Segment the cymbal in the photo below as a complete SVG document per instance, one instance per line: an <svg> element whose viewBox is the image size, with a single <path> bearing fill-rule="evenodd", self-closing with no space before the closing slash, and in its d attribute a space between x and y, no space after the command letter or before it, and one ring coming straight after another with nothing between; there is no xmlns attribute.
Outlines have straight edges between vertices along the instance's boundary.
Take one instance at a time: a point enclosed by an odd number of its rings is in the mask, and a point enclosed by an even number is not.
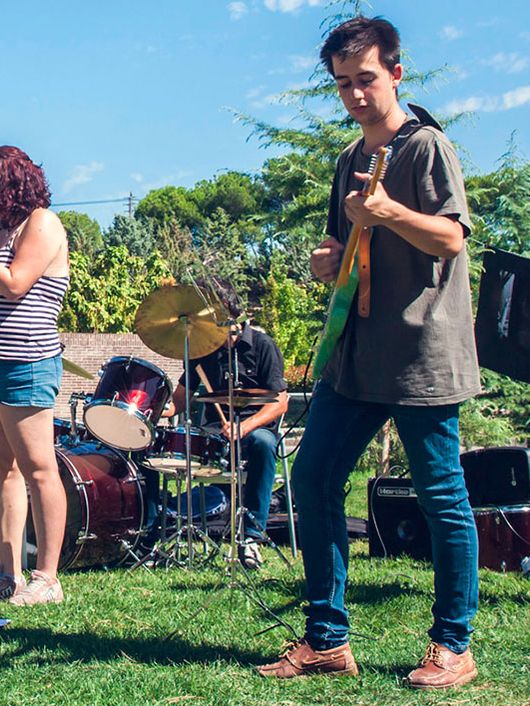
<svg viewBox="0 0 530 706"><path fill-rule="evenodd" d="M91 380L95 379L95 376L80 366L69 360L63 356L62 359L63 364L63 368L65 371L84 378Z"/></svg>
<svg viewBox="0 0 530 706"><path fill-rule="evenodd" d="M202 357L218 349L227 339L228 326L218 326L216 322L226 319L220 303L206 303L197 292L196 288L190 285L164 285L150 294L140 305L136 313L135 322L136 331L146 345L159 354L170 358L183 359L186 333L189 338L189 359ZM210 302L210 297L204 297Z"/></svg>
<svg viewBox="0 0 530 706"><path fill-rule="evenodd" d="M235 389L233 392L232 401L233 407L240 408L253 405L261 405L271 403L278 402L278 393L270 390L256 389ZM225 390L202 395L197 397L197 401L207 403L230 404L228 392Z"/></svg>

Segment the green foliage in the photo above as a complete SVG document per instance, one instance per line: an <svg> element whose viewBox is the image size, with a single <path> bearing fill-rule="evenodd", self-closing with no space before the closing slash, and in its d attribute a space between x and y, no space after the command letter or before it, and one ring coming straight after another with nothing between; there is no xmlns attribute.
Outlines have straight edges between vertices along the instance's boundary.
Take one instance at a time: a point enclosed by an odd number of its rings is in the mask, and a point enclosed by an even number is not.
<svg viewBox="0 0 530 706"><path fill-rule="evenodd" d="M141 220L153 219L159 227L166 225L174 219L183 227L193 229L199 226L203 221L203 217L194 198L186 187L167 186L162 188L151 191L139 202L135 211L135 217Z"/></svg>
<svg viewBox="0 0 530 706"><path fill-rule="evenodd" d="M244 299L247 290L248 272L250 264L249 253L244 243L244 237L241 227L231 222L230 216L222 208L218 208L207 219L201 233L198 237L197 249L201 266L196 269L204 275L212 273L231 282L240 296ZM254 277L259 276L259 273L254 273Z"/></svg>
<svg viewBox="0 0 530 706"><path fill-rule="evenodd" d="M83 253L73 252L71 256L71 284L59 320L59 326L61 330L84 332L103 332L120 333L132 331L136 310L145 297L160 285L162 281L170 276L169 270L156 250L146 259L130 255L125 246L109 247L92 259Z"/></svg>
<svg viewBox="0 0 530 706"><path fill-rule="evenodd" d="M279 263L272 268L266 283L261 312L257 314L257 321L275 340L283 354L286 367L293 365L304 365L308 359L312 342L322 325L319 319L324 309L323 303L325 286L316 282L309 285L298 283L288 277L286 269Z"/></svg>
<svg viewBox="0 0 530 706"><path fill-rule="evenodd" d="M530 253L530 163L523 161L518 155L513 136L506 152L501 158L499 169L491 174L470 176L466 182L467 192L470 208L474 215L474 237L488 245L493 245L522 255Z"/></svg>
<svg viewBox="0 0 530 706"><path fill-rule="evenodd" d="M105 244L110 247L125 246L131 255L142 257L146 257L152 252L155 247L155 226L153 220L138 220L122 214L117 214L110 227L105 231L104 236Z"/></svg>
<svg viewBox="0 0 530 706"><path fill-rule="evenodd" d="M69 247L70 251L85 253L88 257L92 257L104 247L103 237L98 222L85 214L74 211L61 211L57 214L60 219L67 233Z"/></svg>
<svg viewBox="0 0 530 706"><path fill-rule="evenodd" d="M249 175L234 171L229 171L210 180L199 181L189 193L205 218L213 218L218 210L222 209L226 214L229 221L233 223L245 218L252 217L261 210L261 204L263 197L263 189L259 180L251 178Z"/></svg>

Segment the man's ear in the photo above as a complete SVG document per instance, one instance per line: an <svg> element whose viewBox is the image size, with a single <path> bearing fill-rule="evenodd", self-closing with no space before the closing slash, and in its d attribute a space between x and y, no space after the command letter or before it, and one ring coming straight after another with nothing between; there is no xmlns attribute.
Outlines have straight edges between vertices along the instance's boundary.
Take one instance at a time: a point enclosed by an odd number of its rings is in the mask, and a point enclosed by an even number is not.
<svg viewBox="0 0 530 706"><path fill-rule="evenodd" d="M403 65L399 63L394 66L392 73L392 81L393 87L397 89L403 77Z"/></svg>

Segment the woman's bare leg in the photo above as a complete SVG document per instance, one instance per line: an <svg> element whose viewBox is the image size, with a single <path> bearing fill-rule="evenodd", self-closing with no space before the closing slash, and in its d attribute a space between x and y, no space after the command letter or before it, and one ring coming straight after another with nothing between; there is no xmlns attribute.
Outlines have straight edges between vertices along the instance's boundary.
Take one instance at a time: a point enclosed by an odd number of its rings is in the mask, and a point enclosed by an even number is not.
<svg viewBox="0 0 530 706"><path fill-rule="evenodd" d="M0 423L0 570L5 574L16 577L22 576L22 538L27 512L27 493L25 481L15 462L14 455L6 439L3 429Z"/></svg>
<svg viewBox="0 0 530 706"><path fill-rule="evenodd" d="M53 579L56 575L65 528L66 516L66 500L64 488L59 475L53 441L53 409L7 406L0 403L0 421L9 445L14 454L21 472L30 488L33 518L38 548L37 569Z"/></svg>

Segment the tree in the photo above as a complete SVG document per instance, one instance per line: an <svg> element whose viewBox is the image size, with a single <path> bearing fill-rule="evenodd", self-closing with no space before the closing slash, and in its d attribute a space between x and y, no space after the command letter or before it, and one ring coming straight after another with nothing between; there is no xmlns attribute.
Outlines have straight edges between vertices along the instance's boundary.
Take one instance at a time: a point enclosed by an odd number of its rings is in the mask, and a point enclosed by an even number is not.
<svg viewBox="0 0 530 706"><path fill-rule="evenodd" d="M217 209L222 209L227 215L230 222L237 222L244 218L254 217L261 209L263 198L263 188L259 180L242 173L234 171L229 171L210 180L199 181L189 193L205 217L213 217Z"/></svg>
<svg viewBox="0 0 530 706"><path fill-rule="evenodd" d="M92 257L104 247L103 238L100 227L97 221L91 218L86 214L75 211L61 211L57 214L60 219L67 233L68 241L70 250L82 252Z"/></svg>
<svg viewBox="0 0 530 706"><path fill-rule="evenodd" d="M198 208L195 200L186 187L167 186L162 188L150 191L138 204L135 213L135 217L142 221L153 219L159 228L166 225L174 219L183 227L194 229L202 224L204 219Z"/></svg>
<svg viewBox="0 0 530 706"><path fill-rule="evenodd" d="M151 219L140 220L121 214L114 216L113 224L106 230L103 237L106 245L111 247L123 245L126 246L130 254L141 257L146 257L150 255L155 247L155 225Z"/></svg>
<svg viewBox="0 0 530 706"><path fill-rule="evenodd" d="M166 265L155 250L147 259L130 255L126 247L122 245L118 247L109 247L102 251L93 259L84 253L74 251L71 255L71 281L58 322L61 330L84 332L107 332L118 333L129 332L133 330L135 314L141 302L166 279L172 276Z"/></svg>

